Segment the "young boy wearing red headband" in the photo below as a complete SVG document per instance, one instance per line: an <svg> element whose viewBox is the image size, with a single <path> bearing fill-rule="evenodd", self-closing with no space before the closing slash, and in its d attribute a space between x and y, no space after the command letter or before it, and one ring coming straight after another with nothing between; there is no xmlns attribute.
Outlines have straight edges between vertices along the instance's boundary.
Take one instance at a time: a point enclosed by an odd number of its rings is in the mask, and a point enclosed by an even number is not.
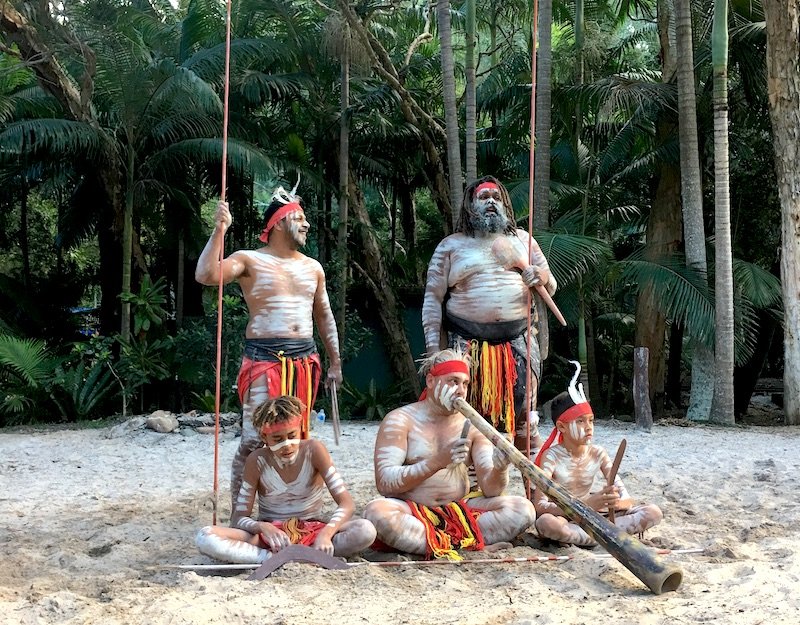
<svg viewBox="0 0 800 625"><path fill-rule="evenodd" d="M453 408L454 398L466 398L469 381L469 358L452 350L445 350L427 358L420 370L426 381L425 391L419 401L392 411L382 421L376 440L374 458L377 490L383 497L370 502L365 509L365 517L375 525L379 540L392 548L409 553L458 559L457 549L480 549L485 545L509 541L529 527L534 521L534 506L523 497L501 495L508 482L508 462L479 431L469 426L469 422ZM464 502L470 486L466 467L474 463L478 485L483 495Z"/></svg>
<svg viewBox="0 0 800 625"><path fill-rule="evenodd" d="M201 553L217 559L234 563L260 563L269 558L271 554L293 543L304 544L332 555L347 556L360 552L372 544L376 535L374 525L363 519L351 520L354 504L324 445L318 440L300 438L304 405L296 397L282 396L262 403L254 413L253 421L265 446L252 453L246 461L242 486L232 517L232 528L212 526L202 528L197 534L196 543ZM319 521L326 492L332 496L338 507L327 522ZM254 519L251 514L258 497L258 516Z"/></svg>
<svg viewBox="0 0 800 625"><path fill-rule="evenodd" d="M611 486L607 484L612 462L606 450L592 442L594 417L592 409L586 398L581 384L576 384L580 371L580 363L571 360L577 369L567 392L559 394L551 401L551 413L555 427L536 458L535 463L552 480L565 486L572 495L600 513L607 513L610 508L615 511L615 524L631 534L640 534L661 521L663 514L655 504L635 505L618 475ZM538 487L533 495L537 516L535 526L540 536L559 542L589 547L597 544L579 525L568 520L559 506L550 500Z"/></svg>
<svg viewBox="0 0 800 625"><path fill-rule="evenodd" d="M261 445L258 433L252 422L253 411L267 398L287 394L299 397L306 406L301 425L301 438L309 436L309 412L314 403L321 374L321 363L314 339L315 323L329 359L328 379L340 384L342 379L337 331L325 284L325 274L319 262L298 251L305 244L309 229L300 197L295 194L296 188L289 192L278 188L265 212L263 232L259 238L265 245L257 250L238 250L219 263L222 237L233 221L227 203L219 202L215 219L215 229L198 261L195 278L202 284L217 286L221 270L223 283L238 281L249 312L244 352L237 385L243 409L243 428L239 447L232 463L231 478L231 505L237 501L245 460L252 451Z"/></svg>

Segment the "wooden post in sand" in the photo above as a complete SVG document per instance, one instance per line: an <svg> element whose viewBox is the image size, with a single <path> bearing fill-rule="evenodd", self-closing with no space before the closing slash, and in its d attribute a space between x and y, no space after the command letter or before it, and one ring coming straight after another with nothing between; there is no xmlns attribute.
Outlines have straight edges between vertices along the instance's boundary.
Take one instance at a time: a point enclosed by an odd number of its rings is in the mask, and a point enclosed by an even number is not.
<svg viewBox="0 0 800 625"><path fill-rule="evenodd" d="M648 371L649 351L648 347L636 347L634 351L633 390L633 394L635 418L637 429L642 429L650 433L653 424L652 411L649 395L649 375Z"/></svg>

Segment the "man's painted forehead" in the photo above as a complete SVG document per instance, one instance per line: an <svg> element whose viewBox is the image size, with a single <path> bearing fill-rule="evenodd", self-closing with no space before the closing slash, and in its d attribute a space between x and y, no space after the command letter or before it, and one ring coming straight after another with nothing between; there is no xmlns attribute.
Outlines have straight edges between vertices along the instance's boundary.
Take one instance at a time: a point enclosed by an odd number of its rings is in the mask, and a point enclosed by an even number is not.
<svg viewBox="0 0 800 625"><path fill-rule="evenodd" d="M500 196L500 190L498 185L494 183L490 182L484 182L477 187L475 191L475 197L489 197L497 195Z"/></svg>

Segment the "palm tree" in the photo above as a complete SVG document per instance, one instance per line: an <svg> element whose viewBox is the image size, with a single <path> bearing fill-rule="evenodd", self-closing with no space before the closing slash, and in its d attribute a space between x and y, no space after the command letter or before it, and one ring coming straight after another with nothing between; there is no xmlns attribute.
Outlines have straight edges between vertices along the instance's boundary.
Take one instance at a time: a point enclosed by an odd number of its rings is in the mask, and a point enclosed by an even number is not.
<svg viewBox="0 0 800 625"><path fill-rule="evenodd" d="M447 152L452 218L454 225L457 221L463 199L463 182L461 164L460 137L455 87L455 68L452 41L452 33L449 1L437 0L437 21L439 32L441 61L442 65L442 81L447 140Z"/></svg>
<svg viewBox="0 0 800 625"><path fill-rule="evenodd" d="M798 24L800 20L800 7L797 2L781 2L777 0L763 0L767 29L767 77L770 96L770 114L773 128L776 166L782 210L782 238L781 269L784 309L784 402L785 422L790 425L800 425L800 339L796 330L800 325L800 271L797 260L800 256L800 234L797 223L800 206L797 190L800 186L800 160L797 149L800 126L800 73L796 62L800 55L800 40L798 36Z"/></svg>
<svg viewBox="0 0 800 625"><path fill-rule="evenodd" d="M676 20L677 69L682 201L684 229L685 253L688 267L697 272L705 273L707 267L701 174L698 149L694 62L691 7L690 0L676 0ZM713 373L714 361L713 352L705 347L700 341L691 340L692 364L691 371L692 378L687 418L696 421L709 420L713 393Z"/></svg>
<svg viewBox="0 0 800 625"><path fill-rule="evenodd" d="M534 217L536 229L549 227L550 219L550 173L552 62L552 0L542 0L539 4L538 31L539 43L537 52L536 93L535 161L534 182Z"/></svg>
<svg viewBox="0 0 800 625"><path fill-rule="evenodd" d="M729 180L727 71L728 65L728 0L715 0L712 36L712 48L714 107L715 226L716 261L715 266L715 314L716 318L714 396L712 407L712 421L734 424L733 387L734 350L733 342L734 332L733 283Z"/></svg>
<svg viewBox="0 0 800 625"><path fill-rule="evenodd" d="M478 178L477 171L477 142L476 77L475 43L476 35L476 0L466 0L465 45L465 61L464 65L465 77L465 130L466 134L465 143L465 172L467 184Z"/></svg>

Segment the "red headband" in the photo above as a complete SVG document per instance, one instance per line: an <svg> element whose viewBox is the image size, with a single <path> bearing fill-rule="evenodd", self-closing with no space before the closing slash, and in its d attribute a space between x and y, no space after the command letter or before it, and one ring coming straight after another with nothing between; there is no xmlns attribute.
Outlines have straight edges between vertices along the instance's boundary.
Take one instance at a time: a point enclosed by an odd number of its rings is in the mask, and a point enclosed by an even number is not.
<svg viewBox="0 0 800 625"><path fill-rule="evenodd" d="M477 196L482 190L487 189L499 190L499 186L495 183L491 182L484 182L478 186L475 190L474 195Z"/></svg>
<svg viewBox="0 0 800 625"><path fill-rule="evenodd" d="M294 429L301 429L302 415L298 415L287 420L276 423L262 425L259 431L262 437L270 434L274 434L275 432Z"/></svg>
<svg viewBox="0 0 800 625"><path fill-rule="evenodd" d="M299 203L295 202L290 202L277 210L268 221L259 238L263 243L268 243L269 234L272 229L278 222L289 214L297 210L303 211Z"/></svg>
<svg viewBox="0 0 800 625"><path fill-rule="evenodd" d="M429 374L435 377L446 375L452 373L461 373L469 375L469 367L465 361L457 359L441 362L433 366L429 372ZM427 388L425 388L420 396L419 401L425 400L427 396Z"/></svg>
<svg viewBox="0 0 800 625"><path fill-rule="evenodd" d="M467 363L462 360L458 359L456 360L448 360L437 364L432 367L429 373L435 377L445 375L451 373L463 373L469 375L469 369Z"/></svg>
<svg viewBox="0 0 800 625"><path fill-rule="evenodd" d="M593 410L588 402L582 402L571 407L563 412L556 420L556 422L567 423L582 417L593 414ZM559 445L563 440L563 435L554 427L550 435L541 448L534 462L535 466L541 466L541 462L544 452L555 442Z"/></svg>

